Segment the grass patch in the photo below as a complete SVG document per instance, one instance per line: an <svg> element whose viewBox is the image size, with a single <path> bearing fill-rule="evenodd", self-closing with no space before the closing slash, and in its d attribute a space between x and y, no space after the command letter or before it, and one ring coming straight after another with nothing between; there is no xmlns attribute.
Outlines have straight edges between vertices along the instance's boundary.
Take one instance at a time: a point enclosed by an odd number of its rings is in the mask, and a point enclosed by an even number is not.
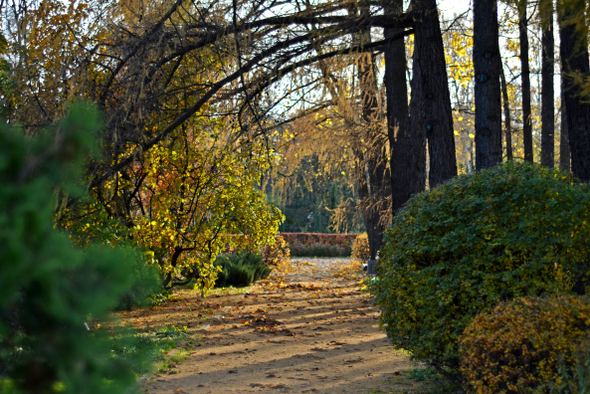
<svg viewBox="0 0 590 394"><path fill-rule="evenodd" d="M241 287L227 286L229 287L225 287L215 288L210 291L210 294L219 295L217 296L228 295L237 295L245 293L249 290L249 287Z"/></svg>
<svg viewBox="0 0 590 394"><path fill-rule="evenodd" d="M417 381L427 381L432 379L436 377L437 373L435 369L431 367L426 367L428 368L414 368L410 373L410 378Z"/></svg>
<svg viewBox="0 0 590 394"><path fill-rule="evenodd" d="M412 355L413 354L409 351L404 349L395 349L391 348L392 352L392 353L394 356L411 357Z"/></svg>
<svg viewBox="0 0 590 394"><path fill-rule="evenodd" d="M201 341L202 337L198 334L191 335L187 331L187 326L181 326L169 325L160 329L156 332L140 334L135 334L140 338L141 346L146 346L149 350L146 360L139 369L133 371L139 376L153 372L154 370L158 373L169 373L176 365L181 363L189 357L191 351ZM127 357L135 353L137 350L133 348L117 347L118 338L114 338L113 357Z"/></svg>
<svg viewBox="0 0 590 394"><path fill-rule="evenodd" d="M410 373L409 378L418 382L423 382L427 385L422 393L433 394L456 394L463 393L461 387L438 373L434 367L415 367Z"/></svg>
<svg viewBox="0 0 590 394"><path fill-rule="evenodd" d="M173 355L168 360L176 364L180 364L186 360L190 355L190 351L191 349L184 348L179 350Z"/></svg>

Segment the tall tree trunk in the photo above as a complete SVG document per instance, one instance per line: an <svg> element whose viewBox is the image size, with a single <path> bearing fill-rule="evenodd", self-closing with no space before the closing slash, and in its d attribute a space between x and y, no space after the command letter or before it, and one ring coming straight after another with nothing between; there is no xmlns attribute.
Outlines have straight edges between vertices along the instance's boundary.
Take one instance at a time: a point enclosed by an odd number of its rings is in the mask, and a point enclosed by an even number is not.
<svg viewBox="0 0 590 394"><path fill-rule="evenodd" d="M412 0L412 9L416 14L414 41L413 70L411 111L411 125L412 133L419 135L425 131L428 141L428 148L430 160L429 185L432 188L456 176L457 172L451 103L442 36L439 23L436 0Z"/></svg>
<svg viewBox="0 0 590 394"><path fill-rule="evenodd" d="M416 136L409 132L409 118L408 97L406 73L406 56L404 40L400 39L386 44L384 48L385 71L388 135L390 146L390 153L392 210L394 215L413 195L422 192L425 187L425 136ZM395 16L401 14L403 10L403 0L383 0L385 15ZM400 32L400 29L388 28L384 32L386 39L391 37Z"/></svg>
<svg viewBox="0 0 590 394"><path fill-rule="evenodd" d="M473 57L475 77L475 105L476 109L475 122L476 170L486 169L501 163L502 157L501 103L500 92L500 65L498 37L497 6L497 0L473 0L474 18L474 44Z"/></svg>
<svg viewBox="0 0 590 394"><path fill-rule="evenodd" d="M505 132L506 152L506 156L508 161L512 161L513 159L512 141L511 116L510 109L510 105L508 97L507 86L503 65L500 64L501 90L502 88L502 99L504 112Z"/></svg>
<svg viewBox="0 0 590 394"><path fill-rule="evenodd" d="M571 155L571 167L573 175L583 182L590 182L590 104L584 100L582 87L575 81L575 76L587 77L590 73L590 66L588 50L587 29L584 24L585 19L584 14L586 5L584 0L574 0L560 5L559 13L560 31L560 52L562 64L562 77L564 81L564 98Z"/></svg>
<svg viewBox="0 0 590 394"><path fill-rule="evenodd" d="M564 91L563 86L564 86L562 77L561 90L561 117L560 140L560 168L567 171L570 171L571 158L569 140L565 102Z"/></svg>
<svg viewBox="0 0 590 394"><path fill-rule="evenodd" d="M555 147L554 138L554 50L553 15L553 0L541 0L540 5L540 11L542 31L542 98L541 120L542 124L541 139L541 164L552 169L555 163L554 154Z"/></svg>
<svg viewBox="0 0 590 394"><path fill-rule="evenodd" d="M518 4L519 24L520 57L521 67L522 95L523 129L524 160L533 163L532 119L531 112L530 80L529 55L528 30L527 9L528 0L520 0Z"/></svg>

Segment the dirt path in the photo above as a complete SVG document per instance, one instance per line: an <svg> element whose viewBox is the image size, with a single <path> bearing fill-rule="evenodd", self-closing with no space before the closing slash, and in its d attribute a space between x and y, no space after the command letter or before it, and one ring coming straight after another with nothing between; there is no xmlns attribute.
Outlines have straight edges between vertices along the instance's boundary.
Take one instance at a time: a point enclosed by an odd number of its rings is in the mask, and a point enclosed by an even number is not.
<svg viewBox="0 0 590 394"><path fill-rule="evenodd" d="M288 264L276 269L268 280L251 287L247 293L239 294L215 295L202 299L193 291L184 290L178 293L179 301L159 308L149 313L133 312L127 317L139 325L153 330L164 324L186 325L189 334L202 336L202 340L191 350L188 358L168 371L155 375L144 384L149 394L174 393L229 393L234 392L293 393L393 393L416 392L417 383L408 379L409 371L415 367L407 355L392 350L383 333L378 328L378 313L372 304L370 295L360 291L358 267L353 267L350 259L294 259Z"/></svg>

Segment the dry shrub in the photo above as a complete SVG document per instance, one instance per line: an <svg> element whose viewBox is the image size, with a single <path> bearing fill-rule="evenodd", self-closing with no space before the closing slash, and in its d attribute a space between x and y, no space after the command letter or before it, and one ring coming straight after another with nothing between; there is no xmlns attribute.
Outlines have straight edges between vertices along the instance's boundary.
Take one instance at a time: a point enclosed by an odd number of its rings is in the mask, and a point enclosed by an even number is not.
<svg viewBox="0 0 590 394"><path fill-rule="evenodd" d="M363 233L358 235L354 240L352 246L352 257L355 262L363 263L367 262L370 258L370 252L368 238L367 234Z"/></svg>
<svg viewBox="0 0 590 394"><path fill-rule="evenodd" d="M559 388L564 383L559 371L560 364L575 370L576 356L583 344L587 343L590 333L590 301L587 297L569 296L561 296L552 298L528 297L501 304L489 312L478 315L466 329L460 340L462 347L462 373L476 393L552 393L562 392Z"/></svg>
<svg viewBox="0 0 590 394"><path fill-rule="evenodd" d="M277 235L275 239L275 245L266 245L262 250L262 254L263 258L262 262L270 266L275 266L282 260L288 259L290 256L290 250L289 245L285 239L281 235Z"/></svg>

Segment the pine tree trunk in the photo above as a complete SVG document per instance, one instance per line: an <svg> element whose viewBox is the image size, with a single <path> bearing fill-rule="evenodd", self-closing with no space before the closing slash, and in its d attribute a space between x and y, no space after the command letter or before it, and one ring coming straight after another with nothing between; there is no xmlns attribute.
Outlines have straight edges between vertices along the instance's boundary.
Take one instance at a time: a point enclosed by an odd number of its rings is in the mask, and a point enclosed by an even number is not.
<svg viewBox="0 0 590 394"><path fill-rule="evenodd" d="M564 98L571 157L571 168L573 175L583 182L590 182L590 104L584 101L582 88L574 79L575 74L586 77L590 74L590 68L587 37L587 31L586 27L571 21L578 19L584 20L585 0L567 1L567 6L561 4L560 15L560 52L562 64L562 77L564 81Z"/></svg>
<svg viewBox="0 0 590 394"><path fill-rule="evenodd" d="M533 158L532 123L531 110L530 82L529 53L528 32L527 9L527 0L520 0L518 5L519 21L520 60L521 64L522 96L523 128L524 160L533 163Z"/></svg>
<svg viewBox="0 0 590 394"><path fill-rule="evenodd" d="M555 147L554 138L554 50L553 15L553 0L541 0L540 5L540 10L542 30L542 87L541 98L542 102L541 117L542 126L541 135L541 164L552 169L555 163L554 154Z"/></svg>
<svg viewBox="0 0 590 394"><path fill-rule="evenodd" d="M415 135L426 134L428 141L428 148L430 160L429 185L431 189L457 175L452 113L444 50L438 15L436 0L412 0L412 9L417 15L415 24L414 43L412 92L410 127Z"/></svg>
<svg viewBox="0 0 590 394"><path fill-rule="evenodd" d="M474 44L473 57L475 77L475 105L476 109L475 122L476 170L486 169L501 163L502 157L501 105L500 92L500 64L498 39L497 0L473 0L474 18Z"/></svg>
<svg viewBox="0 0 590 394"><path fill-rule="evenodd" d="M416 136L409 132L409 119L408 96L406 74L406 57L404 40L400 39L386 44L384 48L386 97L387 110L388 135L390 146L390 153L392 210L394 215L413 195L422 192L425 186L425 135ZM384 0L385 15L400 15L403 10L403 0ZM400 32L399 29L387 28L384 33L386 39Z"/></svg>

